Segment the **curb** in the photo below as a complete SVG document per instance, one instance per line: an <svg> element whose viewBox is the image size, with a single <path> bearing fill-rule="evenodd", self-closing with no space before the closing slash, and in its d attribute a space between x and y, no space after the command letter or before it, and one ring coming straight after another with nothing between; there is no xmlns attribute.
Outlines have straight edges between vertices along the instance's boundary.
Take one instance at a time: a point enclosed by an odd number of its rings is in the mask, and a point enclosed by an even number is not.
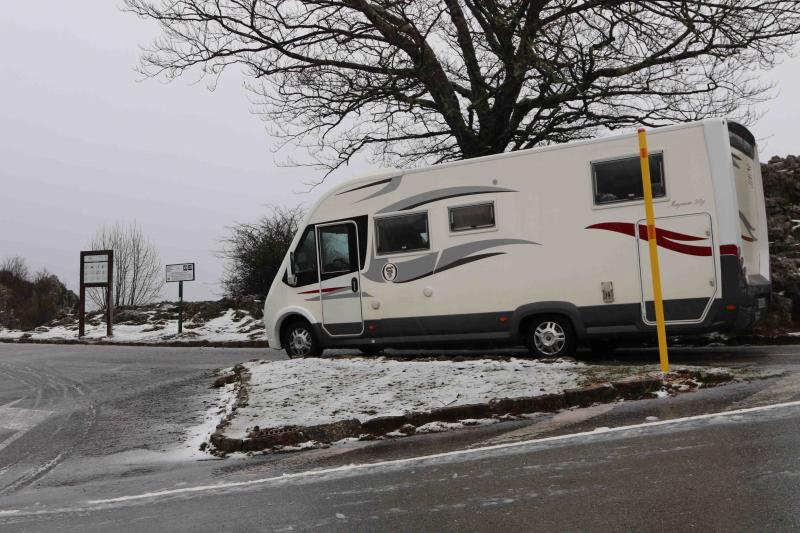
<svg viewBox="0 0 800 533"><path fill-rule="evenodd" d="M388 416L373 418L362 422L357 419L344 420L316 426L288 426L264 429L256 427L243 439L231 438L224 435L224 430L235 413L236 406L211 437L210 442L221 455L236 452L254 452L282 446L293 446L310 441L329 443L346 438L358 438L362 440L372 440L399 430L402 436L413 434L417 427L433 422L457 422L462 420L492 418L506 419L528 413L541 412L554 412L573 407L586 407L600 403L609 403L621 400L634 400L656 398L656 391L671 387L676 391L684 391L655 376L638 377L590 385L580 388L568 389L560 393L528 397L505 398L493 399L486 403L450 406L434 409L428 412L410 412L400 416ZM671 373L669 377L695 381L709 387L732 381L734 377L729 373L692 370L683 370ZM242 366L238 374L240 378L240 390L246 390L246 382L249 376Z"/></svg>

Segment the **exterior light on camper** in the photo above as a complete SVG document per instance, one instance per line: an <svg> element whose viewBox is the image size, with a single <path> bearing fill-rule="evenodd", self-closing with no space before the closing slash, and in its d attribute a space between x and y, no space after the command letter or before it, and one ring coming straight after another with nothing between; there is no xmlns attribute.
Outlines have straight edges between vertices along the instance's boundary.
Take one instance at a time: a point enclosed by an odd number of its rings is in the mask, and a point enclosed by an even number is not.
<svg viewBox="0 0 800 533"><path fill-rule="evenodd" d="M724 308L728 311L735 311L737 308L738 307L734 304L729 304Z"/></svg>
<svg viewBox="0 0 800 533"><path fill-rule="evenodd" d="M499 321L502 323L507 323L510 317L503 315L499 317Z"/></svg>

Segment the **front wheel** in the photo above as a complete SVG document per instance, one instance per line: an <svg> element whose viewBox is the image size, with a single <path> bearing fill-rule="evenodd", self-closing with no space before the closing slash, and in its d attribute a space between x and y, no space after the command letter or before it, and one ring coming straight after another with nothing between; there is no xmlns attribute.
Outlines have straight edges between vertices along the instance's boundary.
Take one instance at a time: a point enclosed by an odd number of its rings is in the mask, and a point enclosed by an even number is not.
<svg viewBox="0 0 800 533"><path fill-rule="evenodd" d="M535 358L548 358L574 355L577 343L575 334L572 325L568 319L560 316L544 316L534 318L528 325L526 337L528 349Z"/></svg>
<svg viewBox="0 0 800 533"><path fill-rule="evenodd" d="M283 346L289 358L295 358L316 357L322 354L322 349L310 325L304 321L297 321L288 325L285 329L282 341Z"/></svg>

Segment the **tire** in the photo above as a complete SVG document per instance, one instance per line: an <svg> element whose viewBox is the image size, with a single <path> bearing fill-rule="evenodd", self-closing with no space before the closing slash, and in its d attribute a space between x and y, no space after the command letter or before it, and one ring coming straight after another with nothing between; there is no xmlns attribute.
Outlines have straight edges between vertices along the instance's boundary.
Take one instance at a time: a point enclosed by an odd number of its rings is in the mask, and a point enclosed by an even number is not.
<svg viewBox="0 0 800 533"><path fill-rule="evenodd" d="M577 340L571 323L567 318L558 315L537 316L527 323L525 338L527 346L532 356L538 358L550 358L568 356L574 356L577 345Z"/></svg>
<svg viewBox="0 0 800 533"><path fill-rule="evenodd" d="M282 344L289 358L295 358L318 357L322 352L322 348L313 330L308 322L304 321L296 320L287 325L283 331Z"/></svg>

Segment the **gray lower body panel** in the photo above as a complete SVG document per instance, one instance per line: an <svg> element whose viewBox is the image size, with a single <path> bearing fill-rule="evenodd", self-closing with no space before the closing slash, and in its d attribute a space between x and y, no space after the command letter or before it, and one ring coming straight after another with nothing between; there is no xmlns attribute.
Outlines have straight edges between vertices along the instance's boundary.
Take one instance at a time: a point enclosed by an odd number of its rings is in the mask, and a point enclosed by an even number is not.
<svg viewBox="0 0 800 533"><path fill-rule="evenodd" d="M489 344L494 345L517 345L523 343L525 319L535 315L558 314L570 318L580 341L587 342L594 338L635 339L654 337L656 328L643 322L640 303L602 305L578 307L566 302L538 302L501 312L399 318L365 321L362 335L355 337L331 337L317 325L320 342L326 347L391 346L448 346ZM744 279L737 256L725 255L720 257L722 274L722 298L714 299L702 323L667 325L667 335L685 335L749 328L757 321L764 309L764 300L768 300L771 288L769 279ZM665 314L668 320L692 320L702 316L709 300L701 298L665 300ZM647 302L648 317L654 316L652 302Z"/></svg>

